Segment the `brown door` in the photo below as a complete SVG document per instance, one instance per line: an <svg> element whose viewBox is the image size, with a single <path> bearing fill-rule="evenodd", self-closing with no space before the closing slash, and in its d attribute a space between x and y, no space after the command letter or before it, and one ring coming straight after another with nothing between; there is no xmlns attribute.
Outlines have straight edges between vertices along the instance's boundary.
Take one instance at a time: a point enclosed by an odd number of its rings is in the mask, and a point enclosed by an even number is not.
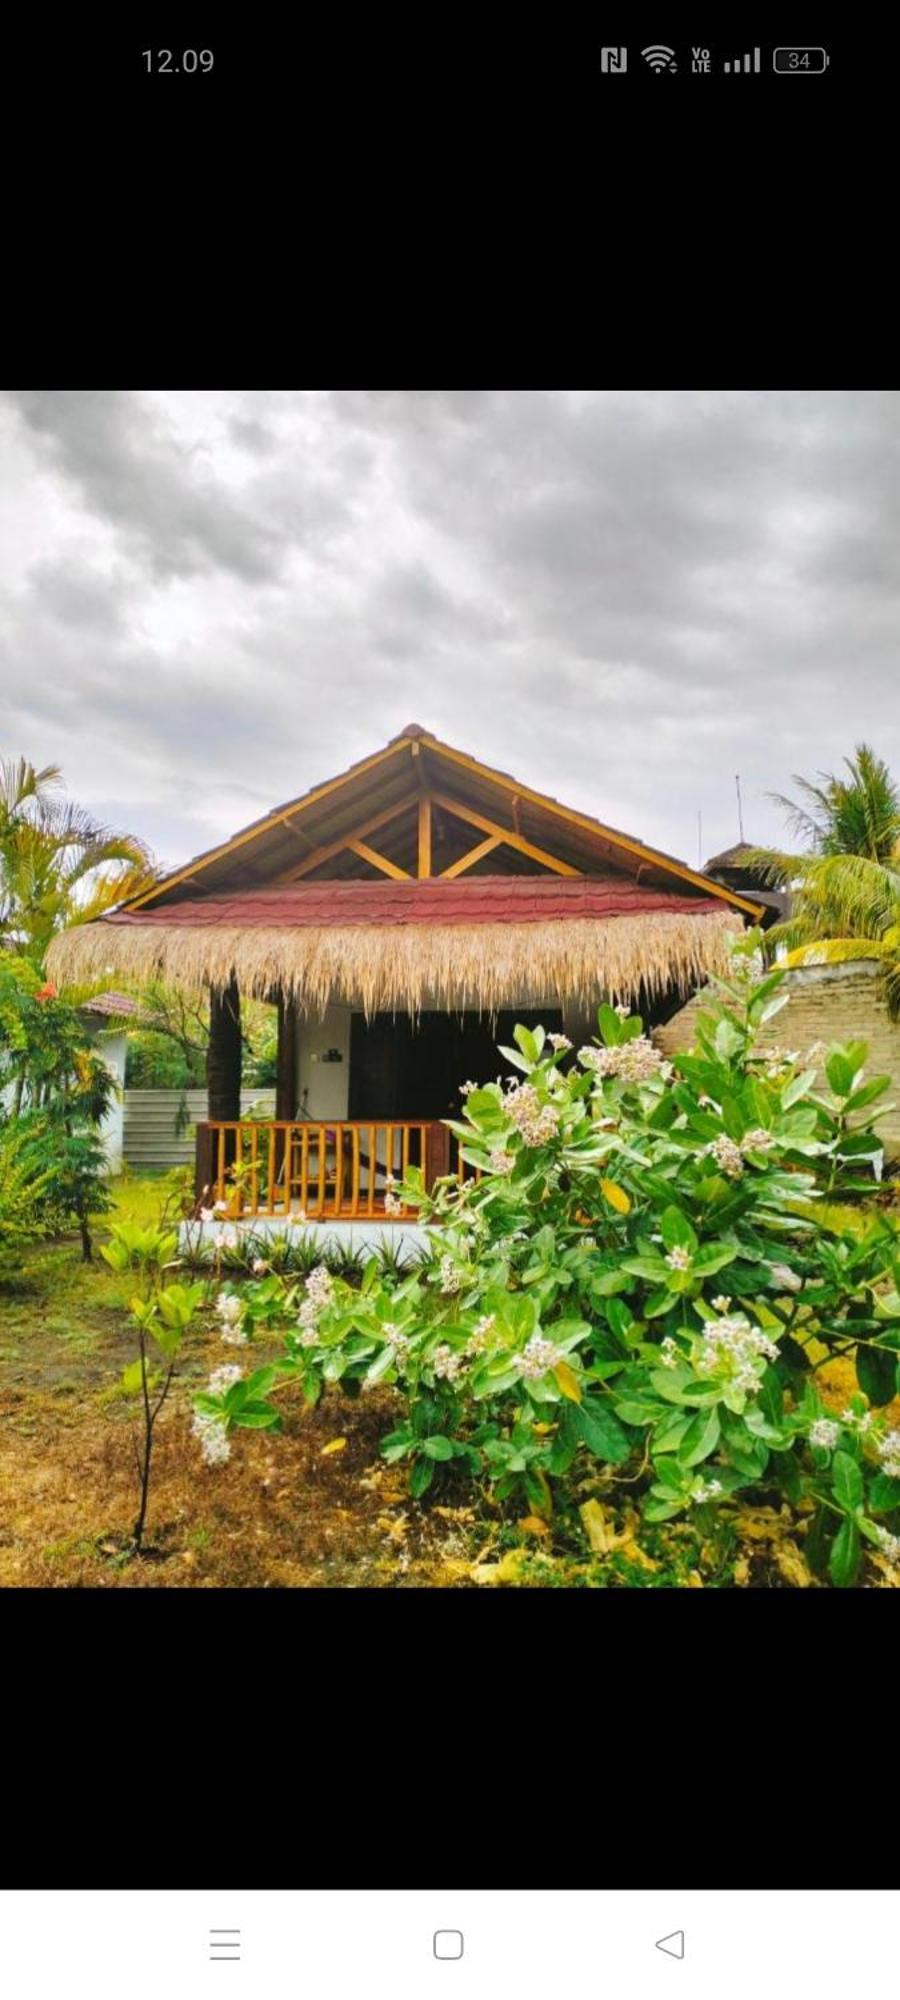
<svg viewBox="0 0 900 2000"><path fill-rule="evenodd" d="M474 1013L459 1015L436 1012L423 1013L415 1024L408 1015L376 1015L367 1023L363 1015L354 1015L351 1023L349 1107L350 1119L439 1119L458 1116L463 1102L459 1086L467 1081L486 1083L510 1068L498 1051L498 1044L513 1045L513 1027L542 1025L550 1032L560 1032L563 1018L558 1008L504 1010L495 1019Z"/></svg>

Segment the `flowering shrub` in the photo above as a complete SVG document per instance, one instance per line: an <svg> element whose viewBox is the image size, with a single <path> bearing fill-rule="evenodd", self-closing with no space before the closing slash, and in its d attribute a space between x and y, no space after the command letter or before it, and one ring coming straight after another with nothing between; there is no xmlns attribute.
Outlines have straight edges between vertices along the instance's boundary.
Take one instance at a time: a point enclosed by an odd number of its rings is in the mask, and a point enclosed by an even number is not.
<svg viewBox="0 0 900 2000"><path fill-rule="evenodd" d="M579 1481L593 1465L628 1483L648 1523L734 1506L738 1495L785 1500L807 1517L806 1553L811 1566L840 1586L856 1580L865 1543L900 1562L900 1433L882 1413L900 1387L900 1244L890 1215L866 1214L857 1228L825 1201L871 1192L883 1169L873 1110L888 1082L863 1079L864 1044L851 1043L827 1053L824 1087L801 1055L756 1051L756 1032L782 1004L780 972L764 975L756 935L740 942L691 1053L667 1062L625 1010L599 1008L600 1041L573 1052L565 1037L519 1028L504 1056L518 1074L500 1083L467 1087L465 1117L451 1127L477 1180L441 1184L428 1203L412 1177L403 1197L420 1202L433 1231L436 1256L417 1270L386 1280L372 1259L357 1289L315 1268L298 1287L273 1274L247 1287L238 1305L219 1301L225 1341L251 1337L259 1324L285 1327L285 1356L270 1370L197 1405L230 1430L250 1403L277 1425L270 1389L295 1381L310 1402L331 1382L354 1394L387 1384L404 1399L400 1421L382 1442L385 1458L407 1464L411 1494L463 1474L542 1517L572 1509ZM816 1371L835 1354L854 1358L858 1390L837 1418L817 1393Z"/></svg>

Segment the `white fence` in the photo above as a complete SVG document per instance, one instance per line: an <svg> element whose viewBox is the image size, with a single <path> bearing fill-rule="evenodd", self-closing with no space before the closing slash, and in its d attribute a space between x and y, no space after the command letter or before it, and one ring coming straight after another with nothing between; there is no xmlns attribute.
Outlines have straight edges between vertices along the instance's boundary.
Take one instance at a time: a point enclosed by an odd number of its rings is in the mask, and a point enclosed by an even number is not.
<svg viewBox="0 0 900 2000"><path fill-rule="evenodd" d="M123 1152L125 1163L135 1171L158 1170L194 1162L194 1125L207 1117L207 1095L204 1089L167 1089L145 1090L127 1089L124 1094ZM246 1089L241 1091L241 1118L256 1110L270 1118L275 1116L275 1093L273 1088Z"/></svg>

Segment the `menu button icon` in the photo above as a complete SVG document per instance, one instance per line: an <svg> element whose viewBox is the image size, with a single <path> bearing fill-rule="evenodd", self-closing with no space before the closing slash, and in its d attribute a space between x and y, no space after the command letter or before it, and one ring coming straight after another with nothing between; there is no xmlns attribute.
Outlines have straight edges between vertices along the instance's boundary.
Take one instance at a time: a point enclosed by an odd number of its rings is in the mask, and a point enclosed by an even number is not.
<svg viewBox="0 0 900 2000"><path fill-rule="evenodd" d="M211 1962L238 1962L240 1958L240 1928L227 1929L218 1928L210 1930L209 1958Z"/></svg>

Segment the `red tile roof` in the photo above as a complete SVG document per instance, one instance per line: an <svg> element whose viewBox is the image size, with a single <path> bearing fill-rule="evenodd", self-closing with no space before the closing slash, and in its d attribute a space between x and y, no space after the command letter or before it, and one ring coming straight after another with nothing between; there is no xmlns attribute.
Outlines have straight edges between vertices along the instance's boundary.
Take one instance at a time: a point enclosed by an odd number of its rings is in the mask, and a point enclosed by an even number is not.
<svg viewBox="0 0 900 2000"><path fill-rule="evenodd" d="M103 920L109 924L184 927L314 926L337 928L358 925L424 923L432 925L602 919L648 913L721 913L722 903L716 899L642 886L622 876L588 877L522 876L516 877L479 876L468 879L303 881L297 884L186 900L167 906L119 913Z"/></svg>
<svg viewBox="0 0 900 2000"><path fill-rule="evenodd" d="M81 1011L106 1016L133 1016L142 1012L139 1001L131 997L114 991L107 991L96 995L81 1004Z"/></svg>

